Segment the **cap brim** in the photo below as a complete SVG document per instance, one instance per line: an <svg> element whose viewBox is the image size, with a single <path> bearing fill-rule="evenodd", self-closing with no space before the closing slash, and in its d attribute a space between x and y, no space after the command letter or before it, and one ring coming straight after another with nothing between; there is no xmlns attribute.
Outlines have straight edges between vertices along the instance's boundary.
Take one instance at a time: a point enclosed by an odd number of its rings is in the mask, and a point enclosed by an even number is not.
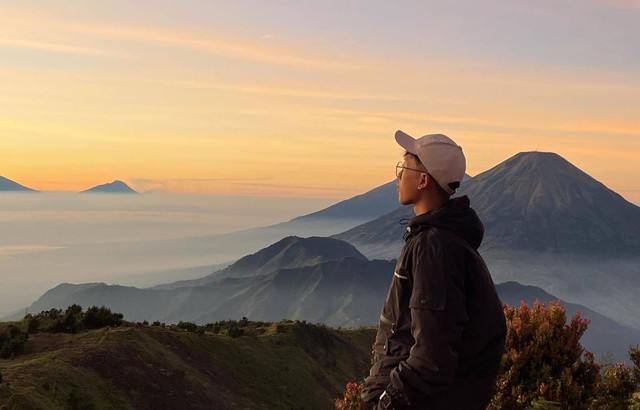
<svg viewBox="0 0 640 410"><path fill-rule="evenodd" d="M416 139L407 134L401 130L397 130L395 134L395 139L399 145L407 151L412 154L417 155L416 144Z"/></svg>

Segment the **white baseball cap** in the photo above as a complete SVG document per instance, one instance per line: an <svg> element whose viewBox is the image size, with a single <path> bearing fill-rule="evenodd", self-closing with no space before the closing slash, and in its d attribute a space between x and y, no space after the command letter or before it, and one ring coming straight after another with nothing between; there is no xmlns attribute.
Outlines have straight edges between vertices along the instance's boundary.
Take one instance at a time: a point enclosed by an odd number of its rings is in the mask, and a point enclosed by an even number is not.
<svg viewBox="0 0 640 410"><path fill-rule="evenodd" d="M395 138L398 144L408 152L417 156L425 167L427 171L444 190L451 196L460 185L464 177L466 169L466 160L462 148L444 134L429 134L416 139L398 129L395 134Z"/></svg>

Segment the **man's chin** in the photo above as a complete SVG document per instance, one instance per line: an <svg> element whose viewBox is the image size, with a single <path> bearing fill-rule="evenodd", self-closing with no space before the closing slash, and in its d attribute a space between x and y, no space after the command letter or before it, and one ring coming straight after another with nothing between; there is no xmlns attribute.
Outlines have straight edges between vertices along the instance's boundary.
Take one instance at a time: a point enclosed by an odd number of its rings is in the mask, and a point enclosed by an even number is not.
<svg viewBox="0 0 640 410"><path fill-rule="evenodd" d="M401 205L407 205L411 204L411 201L409 201L400 197L399 196L398 201Z"/></svg>

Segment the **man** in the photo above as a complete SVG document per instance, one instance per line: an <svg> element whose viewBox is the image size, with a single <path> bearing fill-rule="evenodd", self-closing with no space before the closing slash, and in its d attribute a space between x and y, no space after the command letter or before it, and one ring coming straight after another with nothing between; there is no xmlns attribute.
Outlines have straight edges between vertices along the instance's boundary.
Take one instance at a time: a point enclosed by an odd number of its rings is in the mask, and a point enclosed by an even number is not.
<svg viewBox="0 0 640 410"><path fill-rule="evenodd" d="M398 163L397 168L399 202L405 205L412 204L416 217L410 220L405 237L406 241L398 260L380 320L375 343L375 362L365 383L362 399L376 409L485 409L490 400L504 347L506 324L500 301L488 270L477 250L482 240L484 228L466 196L450 199L465 175L466 161L461 147L445 135L434 134L415 139L401 131L396 131L395 140L405 149L404 162Z"/></svg>

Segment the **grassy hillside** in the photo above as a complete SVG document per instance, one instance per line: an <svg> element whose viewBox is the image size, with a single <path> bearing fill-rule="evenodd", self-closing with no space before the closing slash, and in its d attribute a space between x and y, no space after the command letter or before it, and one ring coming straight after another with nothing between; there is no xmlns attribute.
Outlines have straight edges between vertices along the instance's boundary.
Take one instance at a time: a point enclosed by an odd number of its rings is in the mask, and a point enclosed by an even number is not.
<svg viewBox="0 0 640 410"><path fill-rule="evenodd" d="M88 409L92 408L145 409L181 408L200 409L326 409L332 407L333 399L342 395L346 382L362 379L369 367L371 345L375 337L375 329L338 330L300 322L283 321L278 323L245 323L244 335L233 338L226 334L216 334L215 328L203 332L204 327L194 332L169 327L136 325L90 330L75 334L41 332L30 335L22 353L0 361L0 370L3 380L0 384L0 408L5 409ZM26 323L16 322L17 327L26 327ZM0 323L0 330L8 327Z"/></svg>

